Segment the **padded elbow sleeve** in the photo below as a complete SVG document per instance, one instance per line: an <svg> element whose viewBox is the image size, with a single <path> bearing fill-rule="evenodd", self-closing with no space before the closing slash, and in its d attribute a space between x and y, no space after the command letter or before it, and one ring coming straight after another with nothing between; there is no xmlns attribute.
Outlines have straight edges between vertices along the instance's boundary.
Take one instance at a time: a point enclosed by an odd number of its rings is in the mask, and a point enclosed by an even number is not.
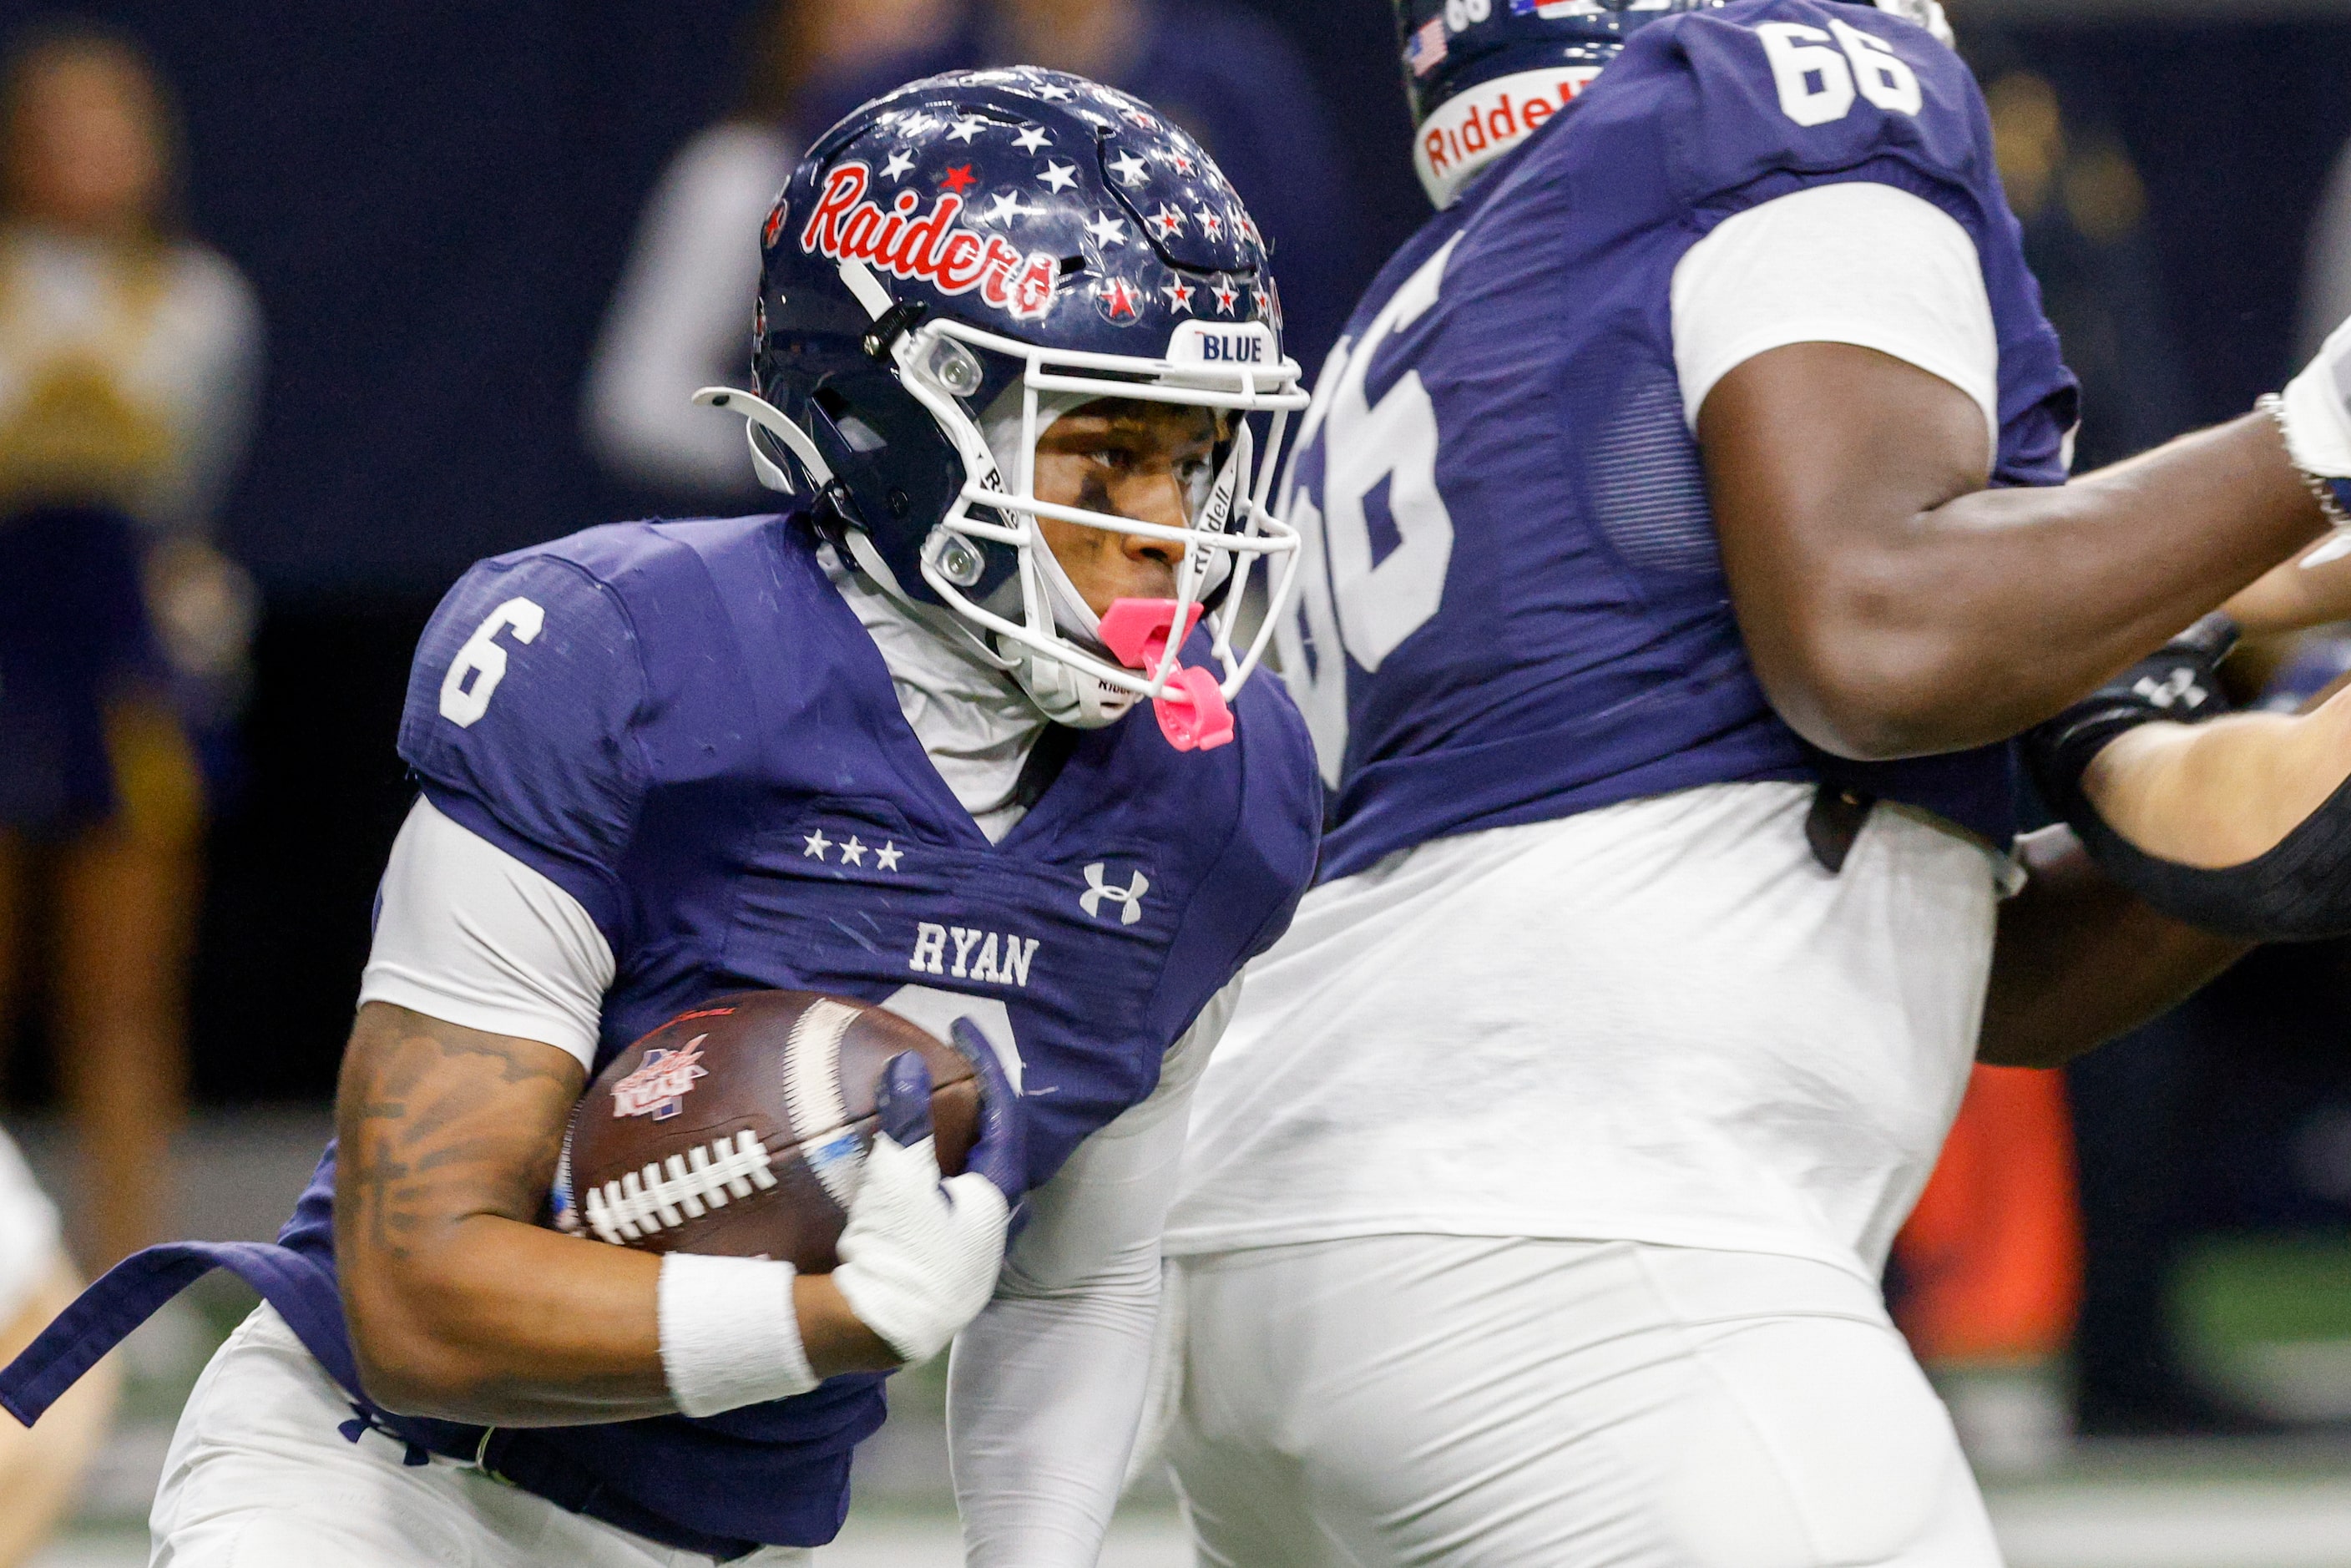
<svg viewBox="0 0 2351 1568"><path fill-rule="evenodd" d="M2217 613L2025 737L2023 749L2036 783L2050 805L2073 827L2095 861L2121 885L2164 915L2219 934L2258 942L2312 940L2351 934L2351 780L2347 782L2269 852L2232 867L2197 868L2146 852L2106 824L2081 785L2085 770L2101 749L2122 732L2150 722L2202 722L2227 711L2214 674L2237 638L2235 624Z"/></svg>

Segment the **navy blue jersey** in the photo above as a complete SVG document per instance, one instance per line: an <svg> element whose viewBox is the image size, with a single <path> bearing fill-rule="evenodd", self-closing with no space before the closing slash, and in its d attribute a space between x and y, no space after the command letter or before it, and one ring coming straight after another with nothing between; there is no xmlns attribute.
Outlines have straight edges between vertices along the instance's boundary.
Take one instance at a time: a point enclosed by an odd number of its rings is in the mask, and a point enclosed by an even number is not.
<svg viewBox="0 0 2351 1568"><path fill-rule="evenodd" d="M1956 220L1976 243L1999 336L2001 432L1994 484L2060 484L2076 399L1996 176L1987 112L1965 65L1919 27L1872 9L1812 0L1759 0L1652 22L1572 107L1559 112L1399 251L1373 286L1324 370L1296 457L1289 507L1311 549L1300 605L1281 628L1282 669L1303 705L1333 798L1322 874L1343 876L1430 838L1559 817L1619 801L1722 781L1823 779L1925 808L2001 843L2011 831L2007 748L1885 766L1845 763L1810 749L1769 707L1735 625L1697 445L1686 425L1672 340L1670 282L1683 256L1727 217L1813 185L1871 180L1917 194Z"/></svg>
<svg viewBox="0 0 2351 1568"><path fill-rule="evenodd" d="M1280 936L1311 874L1322 802L1303 725L1277 682L1254 679L1238 696L1236 744L1212 752L1176 754L1147 715L1080 736L1058 776L1007 838L991 845L934 768L902 713L879 650L821 570L809 529L789 516L610 527L478 564L446 597L421 642L400 737L400 751L438 809L568 889L593 916L616 956L596 1066L653 1027L716 993L792 987L855 997L935 1022L967 1012L1017 1056L1032 1186L1052 1176L1080 1141L1152 1092L1165 1052L1243 964ZM493 1466L518 1483L670 1542L721 1551L740 1543L821 1544L845 1517L850 1450L883 1420L880 1376L849 1376L800 1397L723 1414L498 1434ZM256 1281L337 1378L359 1391L332 1279L332 1147L275 1250L253 1273L244 1254L214 1256ZM435 1452L474 1454L480 1431L370 1412L364 1416ZM176 1252L148 1268L155 1277L188 1262ZM0 1396L29 1405L14 1370Z"/></svg>

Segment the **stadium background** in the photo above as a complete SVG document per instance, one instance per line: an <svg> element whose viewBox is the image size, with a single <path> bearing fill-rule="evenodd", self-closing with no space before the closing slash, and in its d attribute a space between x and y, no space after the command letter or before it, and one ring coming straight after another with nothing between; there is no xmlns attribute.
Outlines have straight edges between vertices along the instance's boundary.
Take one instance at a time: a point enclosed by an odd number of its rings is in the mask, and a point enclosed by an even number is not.
<svg viewBox="0 0 2351 1568"><path fill-rule="evenodd" d="M390 744L413 638L441 591L475 558L654 507L583 448L580 403L588 359L647 193L677 148L731 103L751 0L318 6L286 0L113 0L73 8L136 37L173 86L187 124L187 224L246 273L268 319L268 376L254 444L220 531L266 594L237 787L213 827L191 1021L196 1099L184 1221L240 1223L207 1194L259 1190L266 1209L329 1096L364 946L371 884L409 794ZM2220 1022L2229 1051L2171 1042L2162 1072L2108 1067L2103 1111L2084 1120L2085 1156L2133 1171L2159 1157L2185 1197L2162 1221L2195 1239L2165 1287L2207 1364L2250 1406L2322 1421L2231 1445L2092 1445L2003 1494L2018 1563L2351 1563L2351 959L2323 950L2260 960ZM2042 252L2053 262L2053 308L2092 384L2093 455L2109 456L2242 410L2294 368L2312 214L2351 132L2351 5L2215 0L1952 0L1985 78L2021 70L2051 85L2071 127L2124 150L2141 200L2120 226L2057 222ZM1249 0L1305 57L1334 127L1353 274L1336 280L1334 315L1427 210L1412 177L1386 0ZM50 1060L33 1014L9 1044L8 1122L57 1170ZM114 1561L144 1452L131 1443L93 1490L90 1524L57 1560ZM915 1511L903 1561L923 1561L921 1511L938 1501L932 1450L919 1434L880 1462L873 1490ZM2150 1078L2204 1103L2193 1138L2150 1152L2130 1095ZM1174 1561L1146 1516L1132 1561ZM0 0L0 40L47 9ZM2128 408L2100 429L2101 380ZM169 1396L132 1407L152 1437ZM2199 1522L2165 1524L2179 1497Z"/></svg>

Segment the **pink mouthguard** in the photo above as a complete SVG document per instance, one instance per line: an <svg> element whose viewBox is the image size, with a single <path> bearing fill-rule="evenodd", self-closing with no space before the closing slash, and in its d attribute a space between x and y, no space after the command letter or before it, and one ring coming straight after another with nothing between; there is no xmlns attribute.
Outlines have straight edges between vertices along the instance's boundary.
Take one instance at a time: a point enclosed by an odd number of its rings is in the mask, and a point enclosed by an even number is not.
<svg viewBox="0 0 2351 1568"><path fill-rule="evenodd" d="M1235 732L1233 718L1216 678L1206 669L1179 665L1172 672L1166 692L1154 700L1155 713L1164 736L1176 750L1212 749L1232 741ZM1165 658L1171 640L1179 644L1196 627L1203 612L1200 604L1191 604L1181 634L1174 633L1176 604L1172 601L1126 598L1115 601L1100 619L1100 640L1123 664L1140 670L1155 671Z"/></svg>

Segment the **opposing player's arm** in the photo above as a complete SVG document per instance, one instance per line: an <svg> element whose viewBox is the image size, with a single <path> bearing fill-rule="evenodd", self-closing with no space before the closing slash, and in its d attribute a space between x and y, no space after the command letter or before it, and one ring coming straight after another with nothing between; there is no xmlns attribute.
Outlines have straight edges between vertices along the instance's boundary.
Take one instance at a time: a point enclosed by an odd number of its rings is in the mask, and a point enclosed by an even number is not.
<svg viewBox="0 0 2351 1568"><path fill-rule="evenodd" d="M2023 753L2043 798L2071 824L2104 871L2154 908L2182 921L2248 940L2301 940L2351 932L2351 696L2343 679L2312 696L2298 714L2227 714L2218 666L2235 642L2235 625L2225 614L2211 616L2023 737Z"/></svg>
<svg viewBox="0 0 2351 1568"><path fill-rule="evenodd" d="M2056 827L2025 837L2017 847L2031 876L2025 890L2001 907L1977 1058L1991 1065L2054 1068L2162 1014L2214 977L2250 949L2244 942L2210 934L2160 915L2107 877L2092 862L2069 828Z"/></svg>
<svg viewBox="0 0 2351 1568"><path fill-rule="evenodd" d="M562 1235L539 1224L570 1109L585 1084L585 1071L570 1053L549 1044L465 1028L382 1002L362 1007L342 1068L338 1103L337 1257L345 1304L365 1392L390 1410L499 1426L558 1425L642 1417L676 1410L661 1357L657 1257ZM793 1281L800 1339L818 1375L896 1365L897 1356L854 1317L828 1277Z"/></svg>
<svg viewBox="0 0 2351 1568"><path fill-rule="evenodd" d="M1987 434L1981 406L1949 381L1886 354L1841 343L1795 343L1757 355L1722 376L1704 401L1698 424L1733 601L1753 663L1776 710L1807 739L1839 756L1876 759L1955 750L2002 739L2048 717L2262 575L2319 533L2325 521L2269 415L2252 414L2057 487L1985 490Z"/></svg>
<svg viewBox="0 0 2351 1568"><path fill-rule="evenodd" d="M2231 600L2224 608L2249 636L2290 634L2351 618L2351 551L2337 554L2333 538L2276 568Z"/></svg>
<svg viewBox="0 0 2351 1568"><path fill-rule="evenodd" d="M2096 755L2082 777L2082 789L2106 824L2146 853L2186 866L2216 871L2251 862L2274 850L2342 789L2351 775L2351 694L2338 692L2309 713L2295 715L2246 712L2201 725L2154 724L2123 733Z"/></svg>

